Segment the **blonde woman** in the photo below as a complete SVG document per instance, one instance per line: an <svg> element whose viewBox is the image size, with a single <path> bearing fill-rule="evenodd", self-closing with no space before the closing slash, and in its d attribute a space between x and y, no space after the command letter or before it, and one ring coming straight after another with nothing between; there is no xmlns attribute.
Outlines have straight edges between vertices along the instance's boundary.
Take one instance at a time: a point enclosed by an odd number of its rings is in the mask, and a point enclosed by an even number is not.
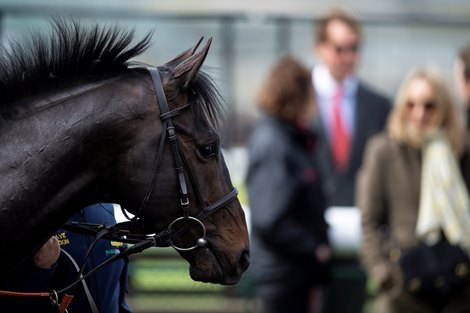
<svg viewBox="0 0 470 313"><path fill-rule="evenodd" d="M427 70L415 70L408 75L401 85L385 132L369 140L364 161L358 176L357 200L362 213L362 226L363 238L362 261L371 279L379 286L375 312L394 313L470 312L470 284L465 280L457 287L450 287L446 277L433 281L434 285L444 284L449 290L433 292L425 297L420 294L427 283L417 278L410 283L406 279L407 275L403 261L405 256L423 245L428 247L447 242L466 251L470 246L470 216L469 205L470 165L469 148L463 122L443 80L437 73ZM419 271L428 266L433 260L427 259L411 270ZM442 255L443 260L449 259L450 255ZM468 275L463 271L462 276Z"/></svg>

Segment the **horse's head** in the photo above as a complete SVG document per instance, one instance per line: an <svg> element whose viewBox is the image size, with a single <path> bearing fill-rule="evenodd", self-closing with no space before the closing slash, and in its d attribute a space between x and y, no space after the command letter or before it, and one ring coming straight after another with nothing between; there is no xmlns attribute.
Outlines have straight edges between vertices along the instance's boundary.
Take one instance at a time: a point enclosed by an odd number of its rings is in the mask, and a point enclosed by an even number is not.
<svg viewBox="0 0 470 313"><path fill-rule="evenodd" d="M141 196L141 202L133 204L134 208L128 208L143 221L146 233L170 232L171 243L190 264L190 273L193 280L225 284L233 284L239 281L241 275L249 266L249 251L248 234L243 210L238 200L220 149L220 142L214 126L220 113L217 94L210 80L200 69L209 49L211 40L197 53L199 42L193 47L158 69L153 68L145 74L147 82L153 85L148 89L152 104L158 110L153 110L154 120L161 119L142 136L147 138L147 142L139 145L148 149L132 153L134 159L132 168L139 167L140 171L128 176L132 177L133 190Z"/></svg>
<svg viewBox="0 0 470 313"><path fill-rule="evenodd" d="M249 264L248 236L244 214L238 201L220 150L219 140L213 126L218 110L217 93L208 78L200 69L211 43L196 53L200 42L160 68L148 70L130 68L128 61L148 48L151 33L132 46L133 31L102 27L83 28L77 23L58 20L53 23L52 37L36 36L30 41L14 43L0 55L0 93L2 100L0 107L1 130L0 135L0 170L2 181L0 189L0 241L9 258L0 258L0 279L11 273L39 247L75 212L87 205L100 202L117 202L139 217L144 227L138 229L147 234L162 234L160 245L172 245L178 248L193 248L179 251L191 265L191 276L196 280L226 284L236 283Z"/></svg>

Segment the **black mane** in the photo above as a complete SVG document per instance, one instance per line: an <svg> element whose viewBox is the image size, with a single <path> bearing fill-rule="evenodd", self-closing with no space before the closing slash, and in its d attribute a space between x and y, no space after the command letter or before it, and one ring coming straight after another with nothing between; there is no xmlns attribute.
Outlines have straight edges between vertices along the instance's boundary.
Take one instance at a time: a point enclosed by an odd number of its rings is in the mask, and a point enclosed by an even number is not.
<svg viewBox="0 0 470 313"><path fill-rule="evenodd" d="M223 113L222 98L210 76L206 73L200 70L194 81L189 85L190 93L190 97L189 101L193 104L191 106L198 119L207 119L208 121L213 127L218 128L222 119Z"/></svg>
<svg viewBox="0 0 470 313"><path fill-rule="evenodd" d="M152 32L148 33L145 37L133 45L134 29L123 29L118 26L105 26L95 25L87 27L75 21L66 21L62 19L55 19L51 22L52 32L48 35L36 32L30 34L29 40L20 41L16 40L8 42L7 46L0 48L0 103L0 107L8 106L25 97L37 95L55 91L63 87L69 87L85 82L95 81L113 77L125 72L130 59L139 55L149 47ZM206 118L210 124L217 127L223 114L221 97L211 78L201 70L189 87L193 111L201 118Z"/></svg>
<svg viewBox="0 0 470 313"><path fill-rule="evenodd" d="M135 44L131 46L134 36L134 29L123 30L117 26L94 26L86 27L75 21L67 22L61 19L54 19L51 23L53 32L48 35L32 33L29 40L23 41L10 41L8 46L1 48L0 52L0 93L1 105L7 105L12 101L20 98L58 89L62 87L78 84L83 81L98 80L115 76L127 69L127 62L132 58L144 52L149 46L152 33L148 33L144 38Z"/></svg>

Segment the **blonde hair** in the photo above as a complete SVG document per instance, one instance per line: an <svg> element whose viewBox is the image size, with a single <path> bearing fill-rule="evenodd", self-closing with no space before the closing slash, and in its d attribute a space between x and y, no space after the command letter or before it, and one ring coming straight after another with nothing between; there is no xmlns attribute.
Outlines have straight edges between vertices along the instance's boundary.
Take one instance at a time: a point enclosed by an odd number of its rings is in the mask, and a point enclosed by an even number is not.
<svg viewBox="0 0 470 313"><path fill-rule="evenodd" d="M402 82L396 96L395 103L389 118L387 128L391 137L399 142L405 143L420 148L422 143L411 135L407 130L407 122L408 124L407 114L408 90L411 83L418 79L423 79L428 83L434 92L437 118L440 122L439 128L445 133L451 145L452 149L457 156L461 154L464 146L465 130L463 120L445 82L440 74L435 71L427 69L417 69L411 71Z"/></svg>

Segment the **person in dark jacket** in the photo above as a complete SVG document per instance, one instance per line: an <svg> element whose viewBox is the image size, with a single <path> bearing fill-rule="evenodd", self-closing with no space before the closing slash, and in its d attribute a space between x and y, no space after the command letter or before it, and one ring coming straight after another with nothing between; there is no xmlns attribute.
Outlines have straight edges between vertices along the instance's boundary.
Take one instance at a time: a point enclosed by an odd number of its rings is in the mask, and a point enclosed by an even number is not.
<svg viewBox="0 0 470 313"><path fill-rule="evenodd" d="M390 101L384 96L360 78L357 71L361 56L361 45L363 41L362 23L349 11L336 8L316 20L313 49L318 63L312 67L312 76L319 112L312 121L312 126L318 135L317 162L327 205L327 214L331 208L359 215L359 211L355 206L355 183L357 172L362 163L364 148L368 139L383 129L391 107ZM366 276L360 266L356 256L348 257L333 253L333 272L346 268L355 275L335 275L325 292L325 309L331 313L361 313L367 297ZM359 226L355 233L359 238L360 231Z"/></svg>
<svg viewBox="0 0 470 313"><path fill-rule="evenodd" d="M97 242L88 258L84 260L87 250L93 241L94 237L67 231L60 229L35 255L29 264L19 271L4 289L27 292L47 292L51 290L60 290L77 280L78 269L85 262L84 274L114 255L118 254L122 243L102 239ZM89 312L114 313L131 313L125 299L127 288L127 263L120 259L103 267L93 274L85 279L85 284L81 283L73 290L74 297L68 308L68 313L85 313ZM9 298L1 297L1 311L7 313L42 313L57 312L57 308L53 307L48 298ZM76 213L68 221L96 224L112 225L116 224L113 204L96 204L85 208Z"/></svg>
<svg viewBox="0 0 470 313"><path fill-rule="evenodd" d="M255 282L262 306L262 312L276 313L287 312L320 312L321 286L328 278L328 264L331 254L327 232L327 224L324 218L325 203L318 178L317 169L312 155L315 151L315 137L309 130L308 124L315 109L311 77L308 68L292 57L284 57L274 66L261 90L258 105L264 114L251 137L249 148L249 166L246 180L251 214L251 246L252 253L250 270Z"/></svg>

